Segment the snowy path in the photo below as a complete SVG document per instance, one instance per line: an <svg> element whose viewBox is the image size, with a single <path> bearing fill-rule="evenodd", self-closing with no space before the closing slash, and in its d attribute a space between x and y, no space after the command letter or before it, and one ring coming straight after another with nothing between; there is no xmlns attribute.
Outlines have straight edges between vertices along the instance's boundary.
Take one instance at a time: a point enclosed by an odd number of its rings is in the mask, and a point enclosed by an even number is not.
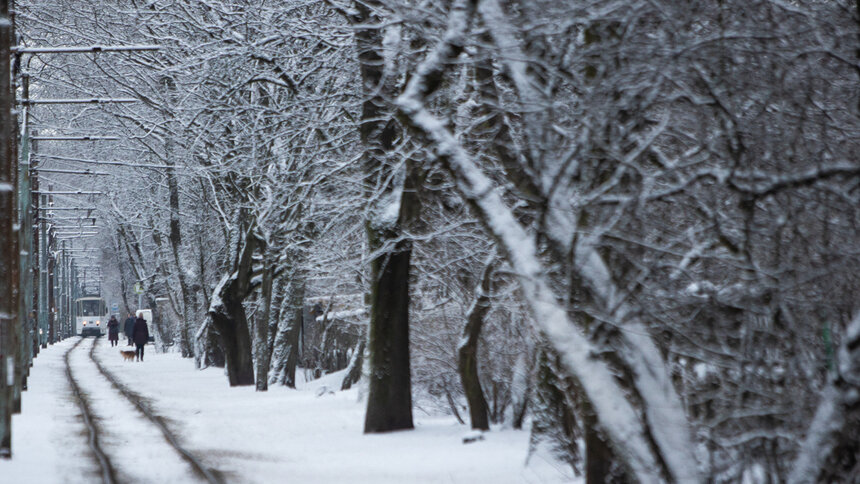
<svg viewBox="0 0 860 484"><path fill-rule="evenodd" d="M118 390L99 370L90 356L90 349L102 341L107 345L104 337L85 341L70 353L69 360L73 377L87 397L91 412L95 415L100 435L101 447L108 455L117 478L117 482L142 483L188 482L201 481L186 461L169 445L161 431Z"/></svg>
<svg viewBox="0 0 860 484"><path fill-rule="evenodd" d="M64 355L77 339L68 339L41 351L35 360L28 382L28 390L22 394L22 414L13 416L13 437L12 441L13 459L0 461L0 482L7 483L71 484L99 482L100 470L95 461L89 457L86 430L65 373Z"/></svg>
<svg viewBox="0 0 860 484"><path fill-rule="evenodd" d="M426 416L416 408L415 430L377 435L363 435L362 430L365 403L358 390L332 391L342 376L337 374L303 384L298 390L276 387L265 393L255 392L253 387L230 388L222 369L196 370L192 361L175 354L155 354L149 345L144 363L124 362L118 352L102 338L93 352L97 360L126 386L144 397L179 437L184 447L221 472L226 483L548 483L573 482L569 468L539 453L526 464L528 432L497 428L485 435L485 440L464 446L461 438L470 431L448 416ZM0 462L0 484L101 483L99 470L88 449L85 429L64 372L62 356L76 341L67 340L43 350L35 362L23 403L24 413L13 418L13 460ZM203 483L165 442L159 430L145 419L100 375L88 355L89 339L70 358L82 388L89 392L105 434L103 438L108 454L117 465L118 482Z"/></svg>
<svg viewBox="0 0 860 484"><path fill-rule="evenodd" d="M86 428L90 458L96 461L99 467L102 481L106 484L114 484L116 480L116 471L102 444L100 426L98 420L93 411L92 404L88 394L81 387L80 383L74 376L71 361L71 355L86 341L81 337L64 355L64 360L67 378L80 412L80 416Z"/></svg>

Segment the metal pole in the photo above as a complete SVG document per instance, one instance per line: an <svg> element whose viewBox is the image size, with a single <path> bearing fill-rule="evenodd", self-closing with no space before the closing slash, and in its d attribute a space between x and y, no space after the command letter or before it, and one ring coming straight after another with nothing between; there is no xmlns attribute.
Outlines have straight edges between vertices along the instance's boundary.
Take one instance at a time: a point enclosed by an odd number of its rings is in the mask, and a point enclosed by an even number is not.
<svg viewBox="0 0 860 484"><path fill-rule="evenodd" d="M33 137L34 140L51 141L79 141L102 140L120 140L120 138L116 136L96 136L82 135L80 136L45 136ZM30 103L25 103L26 105Z"/></svg>
<svg viewBox="0 0 860 484"><path fill-rule="evenodd" d="M73 279L74 275L73 270L73 259L70 254L67 261L66 285L67 283L67 319L66 336L69 337L73 336L74 320L74 286Z"/></svg>
<svg viewBox="0 0 860 484"><path fill-rule="evenodd" d="M32 362L32 341L30 335L31 328L34 323L31 310L34 293L33 286L35 274L33 270L34 259L33 252L34 248L33 235L34 212L31 202L32 196L30 174L30 135L29 110L26 106L22 108L21 151L19 170L19 246L20 259L19 300L19 353L18 376L21 390L27 390L27 380ZM23 96L27 97L29 93L29 75L23 74L21 78Z"/></svg>
<svg viewBox="0 0 860 484"><path fill-rule="evenodd" d="M54 342L58 342L62 340L63 316L63 286L62 281L63 277L64 253L63 255L62 244L66 241L62 241L59 249L56 254L55 259L54 271L55 283L54 297L55 301L55 338Z"/></svg>
<svg viewBox="0 0 860 484"><path fill-rule="evenodd" d="M58 262L59 272L58 283L57 312L57 341L62 341L65 337L64 331L65 323L65 309L66 305L65 276L66 259L65 246L66 241L61 241L61 250L59 251Z"/></svg>
<svg viewBox="0 0 860 484"><path fill-rule="evenodd" d="M60 260L60 266L61 270L60 275L60 296L58 306L58 312L59 330L58 337L60 341L66 338L67 303L68 299L66 278L67 274L67 263L68 255L66 251L66 240L61 241Z"/></svg>
<svg viewBox="0 0 860 484"><path fill-rule="evenodd" d="M77 267L73 259L70 263L71 265L71 281L70 281L72 297L71 301L72 307L71 315L72 321L72 334L77 334L77 328L75 322L75 317L76 317L78 308L75 302L80 296L78 282L78 276Z"/></svg>
<svg viewBox="0 0 860 484"><path fill-rule="evenodd" d="M22 104L28 104L32 105L37 104L93 104L134 103L138 102L138 99L132 98L81 98L77 99L67 98L60 98L58 99L28 99L22 100Z"/></svg>
<svg viewBox="0 0 860 484"><path fill-rule="evenodd" d="M57 341L56 337L57 327L57 315L56 311L57 305L57 297L59 289L57 282L57 258L53 255L53 251L49 251L49 269L48 273L49 281L49 287L48 316L49 320L48 343L52 345ZM55 243L52 236L49 246L54 247Z"/></svg>
<svg viewBox="0 0 860 484"><path fill-rule="evenodd" d="M13 288L15 267L18 255L14 253L15 223L14 147L15 137L13 126L13 108L14 100L11 82L11 71L12 23L9 13L10 1L0 0L0 458L11 458L11 437L12 387L14 383L14 366L16 350L12 345L13 330L17 317L17 302Z"/></svg>
<svg viewBox="0 0 860 484"><path fill-rule="evenodd" d="M37 206L33 210L40 211L86 211L91 212L97 209L94 207L45 207L41 208ZM37 177L34 177L33 180L37 182ZM39 170L30 170L35 173ZM35 151L35 144L34 149Z"/></svg>
<svg viewBox="0 0 860 484"><path fill-rule="evenodd" d="M99 160L85 159L58 155L42 154L40 158L45 158L63 161L76 162L88 164L122 166L134 168L154 168L158 169L177 168L173 166L164 164L141 163L137 163L115 160Z"/></svg>
<svg viewBox="0 0 860 484"><path fill-rule="evenodd" d="M40 226L39 235L40 240L39 249L39 281L38 308L38 340L40 348L46 348L48 321L47 306L48 288L47 247L47 224L43 221L38 225ZM47 199L47 195L40 195L40 205L44 207L48 206Z"/></svg>
<svg viewBox="0 0 860 484"><path fill-rule="evenodd" d="M41 283L41 238L42 228L39 220L33 220L31 226L34 232L32 238L32 248L30 252L32 274L33 278L31 286L32 290L32 298L30 305L31 322L29 328L29 346L31 358L35 358L40 351L39 329L40 325L39 306L40 295L42 291ZM37 216L42 212L47 210L51 207L42 207L40 196L33 192L40 188L40 178L37 171L31 171L30 203L33 208L33 215ZM31 167L36 168L40 165L37 156L39 142L30 140L30 155ZM31 130L31 135L38 135L38 130Z"/></svg>
<svg viewBox="0 0 860 484"><path fill-rule="evenodd" d="M99 195L104 193L100 191L84 191L80 190L68 191L54 191L50 189L47 191L35 191L34 193L41 195Z"/></svg>
<svg viewBox="0 0 860 484"><path fill-rule="evenodd" d="M70 295L69 272L70 268L69 261L71 258L70 254L66 251L64 246L63 255L64 259L63 268L64 268L63 275L63 331L62 336L64 339L70 336L69 328L70 308L70 303L71 293ZM63 241L63 245L65 246L65 241Z"/></svg>
<svg viewBox="0 0 860 484"><path fill-rule="evenodd" d="M19 54L51 54L84 53L117 52L140 51L150 51L159 50L161 46L155 45L138 45L114 46L92 45L94 46L40 47L13 46L12 50Z"/></svg>
<svg viewBox="0 0 860 484"><path fill-rule="evenodd" d="M51 169L47 168L38 168L33 170L42 173L52 173L75 174L82 175L105 176L110 175L110 173L104 172L96 172L88 169L82 170Z"/></svg>

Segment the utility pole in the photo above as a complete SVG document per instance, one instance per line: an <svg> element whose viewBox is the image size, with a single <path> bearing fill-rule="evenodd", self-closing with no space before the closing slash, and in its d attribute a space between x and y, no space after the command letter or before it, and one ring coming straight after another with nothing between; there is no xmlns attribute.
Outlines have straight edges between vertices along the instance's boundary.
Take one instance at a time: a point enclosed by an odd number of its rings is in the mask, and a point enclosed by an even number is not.
<svg viewBox="0 0 860 484"><path fill-rule="evenodd" d="M126 98L29 99L29 77L26 68L21 74L23 92L20 163L18 155L14 80L18 79L23 54L62 54L158 50L159 46L143 45L132 46L44 47L25 47L16 45L11 0L0 0L0 458L11 458L11 413L20 411L20 392L26 388L30 365L39 348L56 341L59 332L64 335L66 322L71 325L74 314L74 300L79 296L80 286L74 261L64 250L59 258L51 255L50 266L46 223L40 212L43 207L53 210L47 203L47 195L39 192L39 181L35 170L31 173L31 148L35 152L38 136L31 140L28 115L33 104L85 104L130 103L138 100ZM100 140L117 139L109 136L50 136L45 141ZM51 243L64 237L59 233L51 233ZM71 170L56 169L53 171L72 174ZM78 170L78 174L95 174ZM79 190L71 194L85 194ZM13 74L13 52L15 59Z"/></svg>
<svg viewBox="0 0 860 484"><path fill-rule="evenodd" d="M56 331L55 342L63 341L64 335L64 328L65 316L64 312L65 304L65 290L64 279L65 257L65 248L66 240L60 241L55 262L55 325Z"/></svg>
<svg viewBox="0 0 860 484"><path fill-rule="evenodd" d="M74 260L70 260L70 292L71 296L70 305L71 308L70 315L71 320L70 335L75 334L76 328L74 318L76 314L77 308L74 302L80 297L78 287L78 281L77 268Z"/></svg>
<svg viewBox="0 0 860 484"><path fill-rule="evenodd" d="M48 308L49 327L48 332L47 343L53 345L56 341L56 335L57 307L56 302L58 290L57 285L57 259L49 249L48 270L49 289ZM48 233L49 239L49 247L55 247L54 231Z"/></svg>
<svg viewBox="0 0 860 484"><path fill-rule="evenodd" d="M39 323L39 295L42 289L38 283L40 279L41 242L40 238L42 212L47 209L41 206L40 197L36 192L40 189L39 178L36 172L31 171L30 186L28 196L32 211L35 216L27 229L29 233L32 278L26 281L29 291L32 296L29 303L31 316L29 323L28 346L30 350L30 356L31 360L37 356L40 350ZM33 157L38 151L39 142L28 140L31 165L31 170L38 167L37 158ZM38 135L37 131L33 130L32 135ZM29 117L30 110L28 105L27 113Z"/></svg>
<svg viewBox="0 0 860 484"><path fill-rule="evenodd" d="M39 224L39 280L38 303L38 340L40 348L46 348L47 344L48 314L48 265L47 258L48 252L47 225L43 219ZM46 194L39 195L41 207L48 207L48 199Z"/></svg>
<svg viewBox="0 0 860 484"><path fill-rule="evenodd" d="M33 267L34 261L34 249L33 232L34 216L39 216L34 211L30 201L31 192L30 173L29 108L25 105L22 109L21 152L18 174L19 188L18 192L19 236L19 299L18 312L19 322L17 330L19 346L18 361L16 376L17 387L22 391L27 390L27 381L32 363L33 352L32 329L35 323L32 312L34 295L33 287L34 273ZM29 75L22 75L22 88L24 98L29 97ZM18 394L16 411L20 412L20 396Z"/></svg>
<svg viewBox="0 0 860 484"><path fill-rule="evenodd" d="M15 251L17 244L17 234L15 206L15 180L17 167L14 149L15 135L13 114L14 96L11 83L11 55L13 27L8 0L0 0L0 458L11 458L11 418L13 407L13 392L15 365L17 350L14 346L13 334L17 323L17 282L15 278L18 255Z"/></svg>

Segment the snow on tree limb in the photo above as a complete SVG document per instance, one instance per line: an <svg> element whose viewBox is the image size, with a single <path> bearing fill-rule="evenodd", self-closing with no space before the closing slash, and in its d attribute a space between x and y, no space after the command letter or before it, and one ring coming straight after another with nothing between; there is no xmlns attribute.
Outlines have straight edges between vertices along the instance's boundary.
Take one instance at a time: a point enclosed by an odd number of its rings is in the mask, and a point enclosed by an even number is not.
<svg viewBox="0 0 860 484"><path fill-rule="evenodd" d="M565 367L580 383L594 407L600 421L614 447L633 476L641 482L657 482L662 475L660 458L655 454L649 442L649 433L607 365L596 357L598 351L570 320L566 312L556 299L537 254L535 243L502 200L490 179L479 169L466 151L440 120L431 114L424 105L424 100L438 83L445 66L459 52L457 46L462 45L472 11L469 2L459 1L452 6L445 37L418 67L417 72L396 102L402 113L406 115L413 126L432 141L436 153L453 176L462 195L471 203L505 252L510 263L518 275L518 280L535 319L550 343L559 354ZM679 459L669 459L664 462L673 481L698 481L694 461L683 462ZM682 436L676 439L661 439L657 442L663 456L671 455L686 456L692 449L679 446L687 443L688 438ZM641 355L642 361L636 367L640 373L665 372L663 361L650 352ZM656 415L649 413L649 418L658 418L657 424L687 430L683 412L672 416L670 410ZM653 343L644 331L637 339L651 348ZM640 387L646 393L662 390L674 395L673 389ZM649 368L656 363L658 368Z"/></svg>
<svg viewBox="0 0 860 484"><path fill-rule="evenodd" d="M788 480L792 484L818 481L831 454L842 438L857 438L845 435L849 408L854 407L860 402L860 311L853 319L847 330L839 349L839 376L826 387L813 419L809 425L806 437L802 443Z"/></svg>
<svg viewBox="0 0 860 484"><path fill-rule="evenodd" d="M537 258L533 241L518 223L492 187L489 179L478 171L465 152L445 129L443 124L426 111L418 100L400 97L398 103L405 114L409 115L416 127L428 134L435 143L438 155L445 160L454 174L460 191L477 209L505 252L511 264L518 274L518 279L535 319L553 347L560 355L565 366L582 384L612 442L635 476L643 482L658 482L660 474L659 466L650 448L637 414L614 379L606 364L596 358L597 351L581 331L574 326L554 297Z"/></svg>

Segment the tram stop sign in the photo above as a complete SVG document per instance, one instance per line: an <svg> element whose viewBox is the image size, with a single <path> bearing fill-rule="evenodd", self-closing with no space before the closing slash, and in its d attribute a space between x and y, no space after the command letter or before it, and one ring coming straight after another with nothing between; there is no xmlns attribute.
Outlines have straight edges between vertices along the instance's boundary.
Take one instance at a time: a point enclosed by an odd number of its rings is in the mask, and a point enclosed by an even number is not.
<svg viewBox="0 0 860 484"><path fill-rule="evenodd" d="M118 314L119 312L119 307L118 303L112 303L111 308L111 313L114 314Z"/></svg>
<svg viewBox="0 0 860 484"><path fill-rule="evenodd" d="M141 282L136 282L133 287L133 290L135 294L143 294L143 287Z"/></svg>

